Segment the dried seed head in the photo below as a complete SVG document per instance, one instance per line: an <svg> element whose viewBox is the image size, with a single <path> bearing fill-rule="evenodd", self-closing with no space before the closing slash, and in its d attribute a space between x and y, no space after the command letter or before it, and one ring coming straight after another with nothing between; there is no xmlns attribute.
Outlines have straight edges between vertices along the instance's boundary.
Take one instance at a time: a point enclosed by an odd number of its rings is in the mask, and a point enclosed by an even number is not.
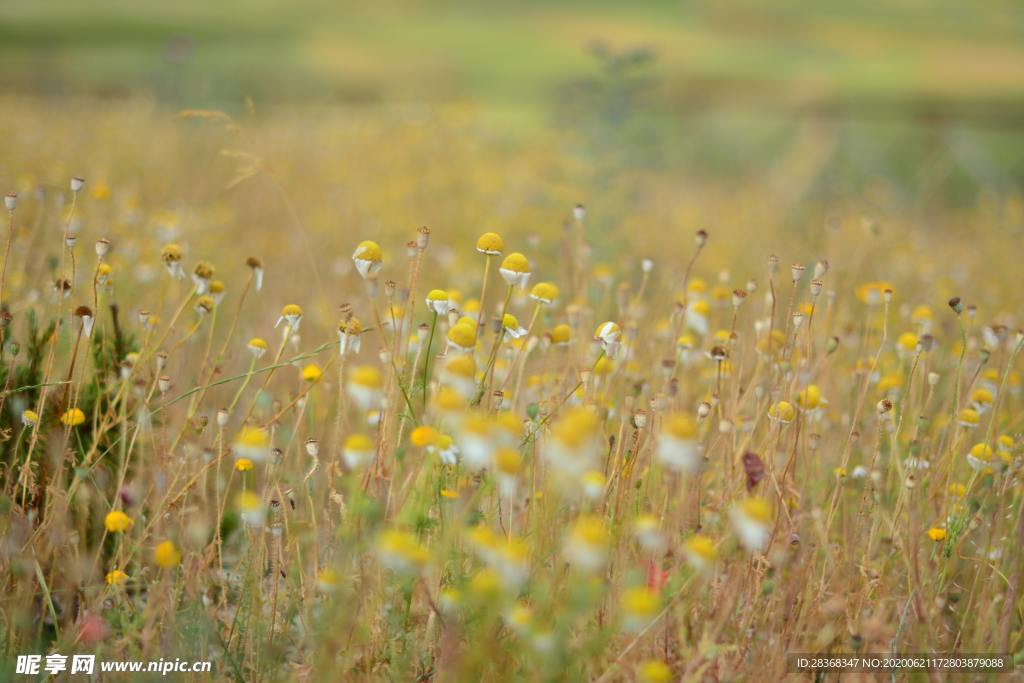
<svg viewBox="0 0 1024 683"><path fill-rule="evenodd" d="M319 444L318 440L310 438L305 441L305 449L308 455L312 457L317 457L319 450Z"/></svg>
<svg viewBox="0 0 1024 683"><path fill-rule="evenodd" d="M644 410L637 410L633 415L632 421L633 425L636 429L642 429L646 427L648 420L648 413Z"/></svg>
<svg viewBox="0 0 1024 683"><path fill-rule="evenodd" d="M928 384L933 387L937 385L940 379L939 373L932 371L927 375Z"/></svg>
<svg viewBox="0 0 1024 683"><path fill-rule="evenodd" d="M707 417L711 412L712 407L710 403L706 401L699 403L697 412L698 418L703 419Z"/></svg>
<svg viewBox="0 0 1024 683"><path fill-rule="evenodd" d="M820 294L823 288L823 282L820 278L816 278L811 281L809 290L812 298L817 298Z"/></svg>
<svg viewBox="0 0 1024 683"><path fill-rule="evenodd" d="M246 265L252 269L255 280L255 284L257 291L262 289L264 269L262 260L260 258L253 256L249 256L246 260Z"/></svg>
<svg viewBox="0 0 1024 683"><path fill-rule="evenodd" d="M779 268L779 258L774 254L770 254L767 260L767 267L769 274L773 275L777 273Z"/></svg>
<svg viewBox="0 0 1024 683"><path fill-rule="evenodd" d="M111 246L110 239L102 238L97 240L95 244L95 252L98 257L102 258L108 254Z"/></svg>
<svg viewBox="0 0 1024 683"><path fill-rule="evenodd" d="M805 267L801 264L792 264L791 267L791 280L794 285L798 283L802 277L805 270Z"/></svg>
<svg viewBox="0 0 1024 683"><path fill-rule="evenodd" d="M166 375L161 375L158 379L158 388L161 394L166 394L171 386L171 378Z"/></svg>
<svg viewBox="0 0 1024 683"><path fill-rule="evenodd" d="M649 259L643 259L641 263L641 268L644 273L649 273L653 271L654 265L653 260Z"/></svg>
<svg viewBox="0 0 1024 683"><path fill-rule="evenodd" d="M708 234L705 230L701 229L695 233L695 241L698 248L702 248L707 242L708 238Z"/></svg>
<svg viewBox="0 0 1024 683"><path fill-rule="evenodd" d="M893 406L892 402L888 399L881 399L876 405L876 410L880 416L885 414L892 410Z"/></svg>
<svg viewBox="0 0 1024 683"><path fill-rule="evenodd" d="M227 409L222 408L217 411L216 420L218 427L222 428L227 425L229 418L229 413Z"/></svg>
<svg viewBox="0 0 1024 683"><path fill-rule="evenodd" d="M886 288L883 292L883 299L886 304L891 303L894 294L892 288Z"/></svg>
<svg viewBox="0 0 1024 683"><path fill-rule="evenodd" d="M418 229L416 241L418 249L423 250L427 248L429 244L431 233L430 227L423 226Z"/></svg>
<svg viewBox="0 0 1024 683"><path fill-rule="evenodd" d="M408 259L415 259L419 252L417 241L411 240L406 243L406 251Z"/></svg>
<svg viewBox="0 0 1024 683"><path fill-rule="evenodd" d="M739 308L742 304L747 296L747 292L743 290L739 289L735 289L732 294L732 304L734 308Z"/></svg>
<svg viewBox="0 0 1024 683"><path fill-rule="evenodd" d="M13 212L17 206L17 194L13 192L9 192L5 194L4 201L5 206L9 212Z"/></svg>
<svg viewBox="0 0 1024 683"><path fill-rule="evenodd" d="M814 270L814 278L823 278L828 271L830 266L828 260L823 259L816 262Z"/></svg>
<svg viewBox="0 0 1024 683"><path fill-rule="evenodd" d="M952 297L948 302L949 307L959 316L963 311L963 305L960 297Z"/></svg>
<svg viewBox="0 0 1024 683"><path fill-rule="evenodd" d="M581 222L584 220L586 212L585 208L583 204L577 204L573 209L573 217L577 222Z"/></svg>
<svg viewBox="0 0 1024 683"><path fill-rule="evenodd" d="M166 352L160 351L155 356L155 361L156 367L158 372L163 370L167 363L168 355Z"/></svg>
<svg viewBox="0 0 1024 683"><path fill-rule="evenodd" d="M70 184L70 188L73 193L79 193L83 187L85 182L83 178L76 176L71 178Z"/></svg>

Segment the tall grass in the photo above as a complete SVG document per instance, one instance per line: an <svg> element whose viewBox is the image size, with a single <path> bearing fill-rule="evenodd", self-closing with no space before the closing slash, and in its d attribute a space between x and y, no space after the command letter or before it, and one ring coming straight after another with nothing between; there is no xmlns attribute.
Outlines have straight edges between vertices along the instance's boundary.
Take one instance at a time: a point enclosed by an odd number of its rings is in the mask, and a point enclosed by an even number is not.
<svg viewBox="0 0 1024 683"><path fill-rule="evenodd" d="M821 206L792 189L828 173L821 156L799 144L760 178L725 187L691 178L587 166L556 141L539 138L510 148L458 111L380 122L342 113L316 124L286 114L237 120L220 113L188 112L176 119L134 103L83 111L75 120L22 103L5 102L11 144L0 178L12 191L0 288L3 307L0 411L3 463L2 637L5 653L89 651L108 659L210 658L217 680L437 679L626 680L779 679L789 652L1022 652L1024 497L1020 476L1020 301L1012 246L1021 228L1020 195L1002 194L937 215L885 193ZM793 228L796 208L814 224Z"/></svg>

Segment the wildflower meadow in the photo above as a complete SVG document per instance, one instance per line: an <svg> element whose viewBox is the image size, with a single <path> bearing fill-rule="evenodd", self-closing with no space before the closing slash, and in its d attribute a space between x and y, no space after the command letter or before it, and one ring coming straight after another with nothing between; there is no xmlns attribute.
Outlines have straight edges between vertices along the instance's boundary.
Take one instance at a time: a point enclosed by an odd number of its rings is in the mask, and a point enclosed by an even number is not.
<svg viewBox="0 0 1024 683"><path fill-rule="evenodd" d="M1019 168L964 152L976 172L966 193L939 151L908 157L917 167L850 169L846 131L818 118L800 125L771 153L759 147L757 173L704 172L699 148L688 171L618 155L604 131L626 129L613 121L590 133L528 125L512 139L474 106L262 109L259 101L208 107L135 98L47 100L0 96L0 387L0 679L79 680L63 669L47 673L47 655L94 655L102 661L209 661L209 669L173 669L167 681L715 681L832 680L836 674L793 673L791 656L1006 655L1006 676L1024 656L1024 398L1022 391L1024 328L1017 245L1024 227ZM711 144L727 146L717 121L700 123ZM98 680L165 680L160 674L102 674ZM34 679L14 661L25 654L42 657Z"/></svg>

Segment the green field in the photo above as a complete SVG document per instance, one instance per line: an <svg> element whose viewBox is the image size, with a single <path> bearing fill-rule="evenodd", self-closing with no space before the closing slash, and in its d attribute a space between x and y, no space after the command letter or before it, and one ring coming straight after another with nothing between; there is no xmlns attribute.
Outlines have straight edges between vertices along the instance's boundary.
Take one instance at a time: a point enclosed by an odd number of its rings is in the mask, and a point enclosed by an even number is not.
<svg viewBox="0 0 1024 683"><path fill-rule="evenodd" d="M210 103L234 103L248 95L260 101L392 102L465 100L486 108L527 111L548 104L570 85L598 76L601 67L591 53L599 42L612 52L642 47L654 51L659 96L666 106L756 103L772 108L860 108L864 115L887 115L894 106L919 114L935 103L949 103L972 116L1008 121L1024 99L1024 15L1011 2L918 2L816 3L803 0L728 3L700 2L437 3L393 2L365 4L318 2L133 2L118 0L37 2L13 0L0 6L0 61L6 87L41 93L80 92L119 95L149 91L165 98Z"/></svg>

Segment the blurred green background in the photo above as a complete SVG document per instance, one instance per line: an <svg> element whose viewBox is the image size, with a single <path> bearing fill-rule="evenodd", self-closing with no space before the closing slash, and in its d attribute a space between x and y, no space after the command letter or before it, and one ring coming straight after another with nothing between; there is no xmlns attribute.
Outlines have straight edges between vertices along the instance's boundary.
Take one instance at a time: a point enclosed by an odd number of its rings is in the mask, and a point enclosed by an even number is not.
<svg viewBox="0 0 1024 683"><path fill-rule="evenodd" d="M843 3L806 0L755 1L521 2L286 2L266 0L179 0L161 3L135 0L5 0L0 6L0 85L5 91L60 100L69 96L150 97L170 107L216 107L239 112L250 97L259 112L282 107L344 106L375 111L453 105L466 107L498 133L515 138L541 128L567 132L592 159L614 157L619 164L682 168L725 177L761 172L765 161L827 129L828 172L819 178L821 193L863 190L883 176L907 194L955 201L975 199L983 186L989 192L1017 191L1024 176L1024 14L1018 1L890 0Z"/></svg>

